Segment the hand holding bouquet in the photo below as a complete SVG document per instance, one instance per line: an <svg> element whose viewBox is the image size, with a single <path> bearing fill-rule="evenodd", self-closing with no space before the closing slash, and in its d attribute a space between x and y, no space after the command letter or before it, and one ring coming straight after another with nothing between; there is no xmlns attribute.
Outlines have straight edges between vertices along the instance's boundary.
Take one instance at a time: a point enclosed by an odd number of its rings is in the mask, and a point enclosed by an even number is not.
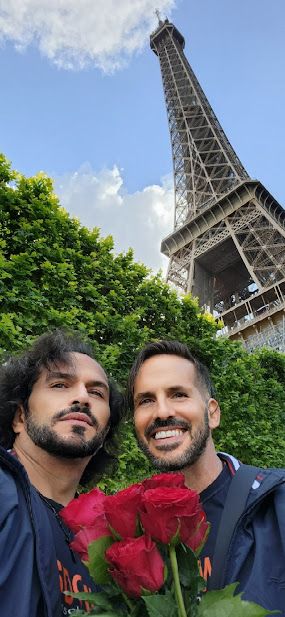
<svg viewBox="0 0 285 617"><path fill-rule="evenodd" d="M199 495L185 486L183 473L158 475L134 485L111 496L107 496L96 488L74 500L61 511L62 518L75 534L70 548L79 553L95 582L101 586L101 592L69 594L83 600L88 600L93 607L88 613L82 611L76 615L104 617L221 617L266 617L270 612L252 603L243 602L240 595L233 596L237 584L230 585L223 590L204 593L205 582L200 576L197 558L206 540L209 528L199 500Z"/></svg>

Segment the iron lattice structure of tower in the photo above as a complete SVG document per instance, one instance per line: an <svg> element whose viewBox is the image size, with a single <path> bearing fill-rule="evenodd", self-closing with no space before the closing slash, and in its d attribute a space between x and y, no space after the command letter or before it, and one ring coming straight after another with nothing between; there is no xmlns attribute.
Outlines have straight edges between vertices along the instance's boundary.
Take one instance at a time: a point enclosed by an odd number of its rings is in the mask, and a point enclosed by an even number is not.
<svg viewBox="0 0 285 617"><path fill-rule="evenodd" d="M249 350L264 344L285 351L285 211L260 182L249 177L227 138L183 52L185 41L178 29L167 20L161 21L150 39L151 48L159 58L164 90L172 148L175 195L174 231L162 241L161 250L169 259L167 280L183 291L198 296L200 303L222 318L224 325L223 332L233 339L242 339Z"/></svg>

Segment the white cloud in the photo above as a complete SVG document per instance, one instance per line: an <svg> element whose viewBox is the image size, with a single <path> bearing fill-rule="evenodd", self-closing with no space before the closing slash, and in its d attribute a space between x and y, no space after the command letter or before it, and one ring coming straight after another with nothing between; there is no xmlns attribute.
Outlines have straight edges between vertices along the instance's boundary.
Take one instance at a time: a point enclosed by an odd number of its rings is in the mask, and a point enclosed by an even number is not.
<svg viewBox="0 0 285 617"><path fill-rule="evenodd" d="M175 4L176 0L0 0L0 41L11 40L18 49L24 49L32 43L38 46L42 54L46 56L58 66L66 68L81 68L91 63L106 72L111 72L123 65L132 54L141 49L147 41L149 34L156 26L157 21L154 12L157 7L163 16L170 13Z"/></svg>
<svg viewBox="0 0 285 617"><path fill-rule="evenodd" d="M100 227L102 235L107 235L111 234L114 238L116 252L125 251L130 247L134 248L135 259L143 262L154 270L161 268L166 271L167 259L160 254L160 245L162 238L172 231L173 223L174 198L172 176L163 177L160 185L152 185L134 193L128 193L124 187L122 173L115 164L112 169L104 169L98 172L94 171L89 163L85 163L78 171L55 178L55 189L61 203L70 214L79 218L81 223L89 228Z"/></svg>

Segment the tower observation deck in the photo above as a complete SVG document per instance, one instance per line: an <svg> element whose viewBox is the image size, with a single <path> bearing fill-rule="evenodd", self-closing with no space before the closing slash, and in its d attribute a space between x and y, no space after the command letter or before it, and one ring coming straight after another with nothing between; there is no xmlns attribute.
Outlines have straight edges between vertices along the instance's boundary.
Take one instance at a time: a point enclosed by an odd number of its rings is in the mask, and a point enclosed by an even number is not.
<svg viewBox="0 0 285 617"><path fill-rule="evenodd" d="M183 51L186 42L177 28L167 20L159 22L159 26L150 38L150 47L159 58L167 111L172 150L175 196L174 231L162 241L161 250L169 259L167 280L185 293L190 292L199 298L200 303L222 318L224 325L223 332L232 339L241 339L249 350L264 345L285 351L285 211L260 182L250 178L228 140L205 95Z"/></svg>

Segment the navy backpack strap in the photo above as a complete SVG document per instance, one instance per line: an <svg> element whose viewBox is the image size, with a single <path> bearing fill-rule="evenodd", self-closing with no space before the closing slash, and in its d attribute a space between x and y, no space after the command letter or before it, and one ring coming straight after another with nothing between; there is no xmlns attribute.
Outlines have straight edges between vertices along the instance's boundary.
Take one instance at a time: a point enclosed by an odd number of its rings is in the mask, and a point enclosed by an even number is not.
<svg viewBox="0 0 285 617"><path fill-rule="evenodd" d="M231 481L218 530L213 559L211 576L208 585L208 590L221 589L223 585L227 553L236 524L243 512L246 504L249 492L257 475L260 470L256 467L247 465L241 465L236 472Z"/></svg>

